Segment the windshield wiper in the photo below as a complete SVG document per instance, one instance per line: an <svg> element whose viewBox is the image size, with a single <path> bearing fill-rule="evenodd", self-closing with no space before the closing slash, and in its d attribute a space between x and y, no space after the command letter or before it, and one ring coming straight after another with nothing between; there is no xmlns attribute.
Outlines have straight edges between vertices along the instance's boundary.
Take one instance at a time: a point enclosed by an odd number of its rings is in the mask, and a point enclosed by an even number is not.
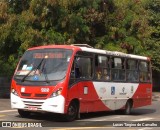
<svg viewBox="0 0 160 130"><path fill-rule="evenodd" d="M39 64L40 65L37 65L36 69L33 69L28 72L22 79L21 82L24 82L27 77L31 74L31 72L39 70L38 69L41 65L45 58L46 58L48 57L44 57Z"/></svg>
<svg viewBox="0 0 160 130"><path fill-rule="evenodd" d="M46 68L44 68L44 67L46 63L46 59L42 67L42 72L44 72L45 79L47 83L50 83L48 79L48 76L46 72Z"/></svg>

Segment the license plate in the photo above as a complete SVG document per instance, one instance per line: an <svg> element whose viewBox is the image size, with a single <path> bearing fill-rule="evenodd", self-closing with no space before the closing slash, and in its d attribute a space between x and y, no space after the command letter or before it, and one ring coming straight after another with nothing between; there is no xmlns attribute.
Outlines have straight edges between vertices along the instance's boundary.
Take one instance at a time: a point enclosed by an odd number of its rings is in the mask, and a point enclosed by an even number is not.
<svg viewBox="0 0 160 130"><path fill-rule="evenodd" d="M29 106L28 109L31 110L37 110L37 107L31 106Z"/></svg>

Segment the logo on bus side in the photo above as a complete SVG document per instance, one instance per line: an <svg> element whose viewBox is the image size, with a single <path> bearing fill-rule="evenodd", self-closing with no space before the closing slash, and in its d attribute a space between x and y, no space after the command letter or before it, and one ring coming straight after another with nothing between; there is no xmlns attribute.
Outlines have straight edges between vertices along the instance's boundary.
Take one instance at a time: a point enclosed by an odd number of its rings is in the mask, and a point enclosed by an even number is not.
<svg viewBox="0 0 160 130"><path fill-rule="evenodd" d="M131 93L133 93L134 89L133 85L132 87L131 85Z"/></svg>
<svg viewBox="0 0 160 130"><path fill-rule="evenodd" d="M100 92L104 94L105 92L106 94L106 88L102 87L101 89L100 87Z"/></svg>
<svg viewBox="0 0 160 130"><path fill-rule="evenodd" d="M111 95L115 95L115 87L113 85L111 88Z"/></svg>
<svg viewBox="0 0 160 130"><path fill-rule="evenodd" d="M122 92L118 94L122 95L126 95L127 93L125 91L125 87L123 87L122 90Z"/></svg>

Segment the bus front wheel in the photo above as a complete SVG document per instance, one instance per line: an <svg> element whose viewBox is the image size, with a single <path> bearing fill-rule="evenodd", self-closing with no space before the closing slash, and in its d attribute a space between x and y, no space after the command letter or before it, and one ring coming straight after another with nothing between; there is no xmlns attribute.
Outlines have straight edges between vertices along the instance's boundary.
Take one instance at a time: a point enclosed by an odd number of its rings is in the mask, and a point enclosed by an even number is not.
<svg viewBox="0 0 160 130"><path fill-rule="evenodd" d="M78 114L78 106L75 102L71 102L68 108L67 113L65 116L65 120L68 121L72 121L76 119Z"/></svg>
<svg viewBox="0 0 160 130"><path fill-rule="evenodd" d="M30 112L28 111L26 111L19 109L18 110L19 115L23 118L28 117L30 116Z"/></svg>

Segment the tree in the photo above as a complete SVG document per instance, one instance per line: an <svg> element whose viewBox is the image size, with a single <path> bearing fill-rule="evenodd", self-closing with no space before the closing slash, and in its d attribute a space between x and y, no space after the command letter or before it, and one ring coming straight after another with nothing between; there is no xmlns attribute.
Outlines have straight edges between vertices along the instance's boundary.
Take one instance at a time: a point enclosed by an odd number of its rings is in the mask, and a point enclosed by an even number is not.
<svg viewBox="0 0 160 130"><path fill-rule="evenodd" d="M150 26L154 27L153 28L153 31L150 36L147 42L147 45L150 56L152 59L152 65L154 70L159 71L160 71L160 59L159 57L160 53L159 49L160 51L160 1L158 0L149 0L148 2L148 6L145 8L150 11L150 17L149 22Z"/></svg>
<svg viewBox="0 0 160 130"><path fill-rule="evenodd" d="M160 61L157 60L160 52L156 51L160 44L159 41L160 32L159 21L160 15L159 13L160 5L158 0L120 0L122 1L116 0L1 0L0 3L0 67L2 68L1 72L9 75L13 74L13 71L17 63L18 59L24 52L26 50L31 47L36 46L51 44L65 44L82 43L88 44L94 47L109 50L142 55L151 57L153 61L153 68L159 71ZM5 71L7 67L9 71Z"/></svg>

